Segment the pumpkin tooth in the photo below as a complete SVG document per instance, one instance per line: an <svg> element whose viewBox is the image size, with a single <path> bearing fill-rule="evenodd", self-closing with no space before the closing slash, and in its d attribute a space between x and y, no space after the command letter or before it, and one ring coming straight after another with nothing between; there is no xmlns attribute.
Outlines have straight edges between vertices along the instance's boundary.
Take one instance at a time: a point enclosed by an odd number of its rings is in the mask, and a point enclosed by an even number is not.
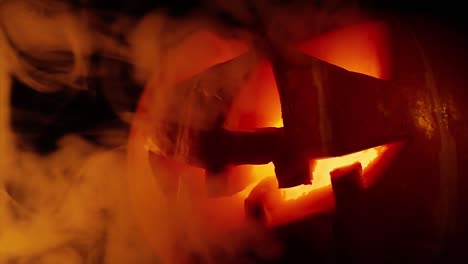
<svg viewBox="0 0 468 264"><path fill-rule="evenodd" d="M363 173L363 167L360 161L357 161L351 164L333 169L330 173L330 176L332 184L336 181L341 179L342 178L352 177L357 176L357 180L361 181L360 180L360 179Z"/></svg>
<svg viewBox="0 0 468 264"><path fill-rule="evenodd" d="M330 172L331 184L336 200L340 197L347 197L350 190L362 189L363 187L361 179L363 172L362 166L360 162L355 162L353 164L335 169Z"/></svg>

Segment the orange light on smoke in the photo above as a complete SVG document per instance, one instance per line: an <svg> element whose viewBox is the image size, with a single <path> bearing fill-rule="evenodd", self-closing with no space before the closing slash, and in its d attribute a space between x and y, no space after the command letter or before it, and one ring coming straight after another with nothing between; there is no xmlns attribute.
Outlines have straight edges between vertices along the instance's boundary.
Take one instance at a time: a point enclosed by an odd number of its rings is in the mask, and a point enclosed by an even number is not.
<svg viewBox="0 0 468 264"><path fill-rule="evenodd" d="M387 27L384 23L374 22L370 22L347 27L334 31L300 44L297 46L300 50L309 55L351 71L368 75L376 78L385 79L389 78L390 55L389 42L389 31Z"/></svg>

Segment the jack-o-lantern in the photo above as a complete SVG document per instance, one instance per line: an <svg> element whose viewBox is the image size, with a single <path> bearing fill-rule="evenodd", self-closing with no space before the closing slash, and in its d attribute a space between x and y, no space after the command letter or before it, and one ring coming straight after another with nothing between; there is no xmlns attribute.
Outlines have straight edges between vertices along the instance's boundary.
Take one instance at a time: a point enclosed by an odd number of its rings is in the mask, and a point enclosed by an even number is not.
<svg viewBox="0 0 468 264"><path fill-rule="evenodd" d="M160 76L147 85L134 120L129 146L129 184L136 216L146 236L157 252L168 263L183 262L187 249L208 253L211 245L232 234L260 226L275 229L342 208L339 233L346 234L353 255L359 260L382 256L404 256L410 252L416 256L435 254L433 248L439 238L433 228L443 225L434 218L434 200L450 199L450 194L440 194L440 190L451 192L459 173L467 173L461 155L466 152L466 128L460 128L465 116L457 95L466 96L457 86L438 88L431 74L427 54L410 34L396 34L384 23L370 22L336 30L308 41L280 46L270 43L253 48L233 44L211 33L202 32L186 39L186 45L198 45L203 50L215 46L217 55L207 59L200 54L174 54L187 61L173 76ZM443 221L450 221L449 213L439 213ZM301 227L302 236L314 228Z"/></svg>

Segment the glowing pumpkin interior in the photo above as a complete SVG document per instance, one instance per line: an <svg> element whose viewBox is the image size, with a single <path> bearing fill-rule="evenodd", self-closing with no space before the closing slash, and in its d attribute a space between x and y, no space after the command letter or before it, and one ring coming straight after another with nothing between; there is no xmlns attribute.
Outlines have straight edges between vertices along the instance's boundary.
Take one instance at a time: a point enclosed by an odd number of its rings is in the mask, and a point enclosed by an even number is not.
<svg viewBox="0 0 468 264"><path fill-rule="evenodd" d="M141 225L149 240L158 251L163 251L171 246L166 242L175 240L178 219L191 219L180 224L189 229L191 225L203 225L202 232L217 233L247 224L244 203L253 190L265 182L269 182L270 198L268 202L269 214L268 226L286 223L305 216L333 209L334 205L333 191L331 187L330 172L337 168L360 162L362 169L362 184L364 188L372 184L388 163L398 145L397 143L374 147L344 156L310 160L310 164L313 168L313 180L311 185L303 185L285 189L277 189L273 164L259 165L244 165L231 168L225 175L232 195L220 197L210 197L206 192L204 170L187 164L151 154L152 143L148 141L148 121L145 116L146 109L152 105L143 96L132 130L129 151L129 158L131 173L129 184L136 214ZM351 71L362 73L378 78L387 78L389 66L388 36L386 26L379 23L368 23L350 27L333 32L297 46L303 52ZM236 130L265 127L282 127L280 102L270 64L266 62L258 67L254 80L256 89L241 89L227 118L225 126L228 130ZM169 186L169 192L162 191L161 182Z"/></svg>
<svg viewBox="0 0 468 264"><path fill-rule="evenodd" d="M390 65L388 30L385 24L372 22L353 26L329 33L296 46L302 52L348 70L381 79L388 79ZM308 205L297 212L288 212L289 216L285 220L271 221L272 225L295 219L313 213L333 208L333 201L326 201L318 196L326 196L331 194L331 184L330 173L335 169L356 163L360 163L362 167L362 183L364 188L369 186L375 179L376 173L368 173L371 169L384 155L389 148L396 148L398 144L388 144L368 149L342 156L311 160L310 165L312 169L313 180L311 185L303 185L279 190L281 198L277 203L296 202L300 199L309 200L311 204L315 204L317 208ZM231 130L239 130L266 127L282 127L281 109L279 97L271 67L267 62L257 71L256 90L244 89L238 97L226 122L226 127ZM249 182L240 193L244 200L252 190L262 181L271 177L272 181L277 184L274 178L274 165L270 163L265 165L248 165L249 173ZM233 178L239 177L239 173L232 173ZM279 211L280 203L275 210ZM315 195L317 199L309 199Z"/></svg>

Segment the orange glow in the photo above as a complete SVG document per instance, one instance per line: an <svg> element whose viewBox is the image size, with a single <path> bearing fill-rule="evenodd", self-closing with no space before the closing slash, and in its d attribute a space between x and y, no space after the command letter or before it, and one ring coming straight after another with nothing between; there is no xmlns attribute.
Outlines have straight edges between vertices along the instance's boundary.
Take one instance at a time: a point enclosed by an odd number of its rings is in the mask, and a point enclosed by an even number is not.
<svg viewBox="0 0 468 264"><path fill-rule="evenodd" d="M251 73L249 81L244 84L241 88L235 99L225 122L225 128L233 130L254 129L264 127L282 127L281 110L279 94L276 85L271 65L269 62L261 61L256 69Z"/></svg>
<svg viewBox="0 0 468 264"><path fill-rule="evenodd" d="M221 38L215 34L209 31L200 31L194 33L186 38L184 42L178 46L170 56L172 65L177 68L176 74L177 72L176 80L178 81L183 80L200 73L210 67L230 60L239 56L248 50L248 48L246 44L238 40ZM195 62L197 63L187 63L187 61Z"/></svg>
<svg viewBox="0 0 468 264"><path fill-rule="evenodd" d="M179 256L178 243L181 237L190 245L200 248L206 246L204 240L213 241L220 235L249 225L249 215L245 205L250 201L260 203L264 208L268 226L273 226L294 221L309 216L333 210L334 206L334 195L331 183L330 172L338 168L358 162L362 165L362 187L366 188L387 168L398 149L398 144L390 144L376 147L339 157L333 157L310 161L313 177L312 185L303 185L285 189L279 189L272 163L261 165L244 165L231 168L224 175L227 179L226 195L219 197L209 195L206 185L207 178L201 168L193 168L184 162L178 163L163 159L149 159L146 146L154 131L151 125L154 120L160 120L161 112L154 110L160 104L164 104L163 97L154 96L157 92L170 90L178 82L203 71L214 65L233 58L246 51L242 43L226 42L209 33L203 32L191 36L184 45L179 46L174 53L167 56L171 58L168 69L169 75L160 74L151 81L142 97L137 114L133 121L131 137L129 144L129 162L131 170L128 178L134 212L148 240L167 263L174 263ZM369 23L351 27L331 33L302 44L298 48L309 55L346 69L379 78L388 78L389 57L386 27L378 23ZM270 62L259 58L258 65L245 79L231 105L224 124L226 129L236 131L267 127L283 127L280 100ZM204 56L203 50L209 52L210 56ZM186 61L195 61L200 63L187 64ZM164 188L165 182L171 188Z"/></svg>
<svg viewBox="0 0 468 264"><path fill-rule="evenodd" d="M303 185L281 189L281 196L284 201L294 200L308 194L314 190L331 185L330 172L338 168L350 165L357 162L361 163L364 176L368 167L380 156L384 153L388 146L384 145L368 149L358 152L338 157L335 157L320 159L314 161L312 160L310 164L313 168L312 172L313 174L313 180L311 185ZM246 195L261 181L267 178L275 175L274 170L274 165L271 163L258 166L253 166L251 173L255 176L255 181L248 188L244 189Z"/></svg>
<svg viewBox="0 0 468 264"><path fill-rule="evenodd" d="M271 64L263 63L253 75L252 81L243 88L234 103L225 125L229 129L238 130L265 127L283 127L279 96L271 69ZM352 35L364 28L369 35L373 36L382 29L380 24L365 24L330 34L307 43L309 50L316 48L324 48L328 44L330 50L323 49L336 57L323 57L329 62L370 75L378 75L376 70L381 68L382 64L377 63L376 57L368 54L376 54L376 43L372 42L372 38L367 40L366 45L359 51L362 56L355 56L357 51L353 55L349 55L343 50L344 46L340 44L340 39L348 37L351 42L358 46L367 39L365 34ZM283 201L295 200L316 190L331 185L330 172L337 168L360 162L365 176L368 166L386 151L387 146L379 146L342 156L311 160L310 164L312 168L313 180L311 185L304 185L281 189L281 196ZM244 167L250 168L249 181L238 195L246 199L252 190L262 181L275 175L273 162L263 165L245 165ZM366 185L366 179L363 179L363 185ZM260 97L266 100L256 100Z"/></svg>
<svg viewBox="0 0 468 264"><path fill-rule="evenodd" d="M310 162L313 167L314 179L311 185L303 185L285 189L279 189L277 180L273 175L273 166L270 167L271 171L267 172L267 166L262 166L254 172L265 173L273 176L258 175L259 180L250 191L246 200L251 204L262 204L264 212L264 220L266 225L271 227L287 223L309 216L334 210L335 206L335 197L331 182L332 180L330 174L336 169L345 167L359 162L361 164L362 172L360 179L360 188L365 189L371 186L376 180L388 167L407 141L399 141L338 157L322 159Z"/></svg>
<svg viewBox="0 0 468 264"><path fill-rule="evenodd" d="M330 173L335 169L353 164L357 162L361 163L364 175L368 166L372 163L388 148L384 145L368 149L339 157L335 157L316 160L312 166L314 166L313 173L313 183L310 185L302 185L282 190L282 196L285 201L297 199L309 193L313 190L327 186L331 184Z"/></svg>
<svg viewBox="0 0 468 264"><path fill-rule="evenodd" d="M298 45L299 49L310 55L348 70L379 78L386 79L389 75L389 61L388 30L386 24L375 22L371 22L348 27L332 32ZM265 127L283 127L283 122L281 116L279 98L270 65L264 64L260 69L255 78L255 90L248 86L242 91L229 116L227 127L241 129ZM357 162L361 163L364 175L371 164L387 150L388 146L380 146L338 157L327 158L311 161L313 180L311 185L303 185L280 190L283 201L295 200L316 190L331 185L330 172L337 168L343 167ZM247 197L252 189L262 180L275 175L273 163L251 166L252 182L240 194ZM258 95L252 94L252 90L266 97L266 100L257 101ZM367 184L363 178L363 185Z"/></svg>
<svg viewBox="0 0 468 264"><path fill-rule="evenodd" d="M383 154L388 147L383 145L342 156L311 160L310 165L312 168L313 180L311 185L303 185L281 189L281 196L284 201L294 200L310 193L315 190L331 185L330 172L334 170L334 169L350 165L357 162L361 164L364 176L371 163L375 162L377 158ZM250 165L252 178L251 183L241 192L241 196L247 197L252 190L260 182L265 179L275 175L273 162L263 165ZM270 115L268 124L274 127L283 127L283 122L281 117L281 113L277 111L273 111ZM279 98L275 89L264 89L264 90L269 92L269 94L273 94L272 98L275 98L277 109L280 109ZM365 186L365 179L363 179L363 183ZM275 87L270 85L270 88Z"/></svg>
<svg viewBox="0 0 468 264"><path fill-rule="evenodd" d="M376 78L389 79L390 52L389 45L389 33L386 25L378 22L371 22L347 27L321 36L310 40L297 46L302 51L309 55L351 71L368 75Z"/></svg>

